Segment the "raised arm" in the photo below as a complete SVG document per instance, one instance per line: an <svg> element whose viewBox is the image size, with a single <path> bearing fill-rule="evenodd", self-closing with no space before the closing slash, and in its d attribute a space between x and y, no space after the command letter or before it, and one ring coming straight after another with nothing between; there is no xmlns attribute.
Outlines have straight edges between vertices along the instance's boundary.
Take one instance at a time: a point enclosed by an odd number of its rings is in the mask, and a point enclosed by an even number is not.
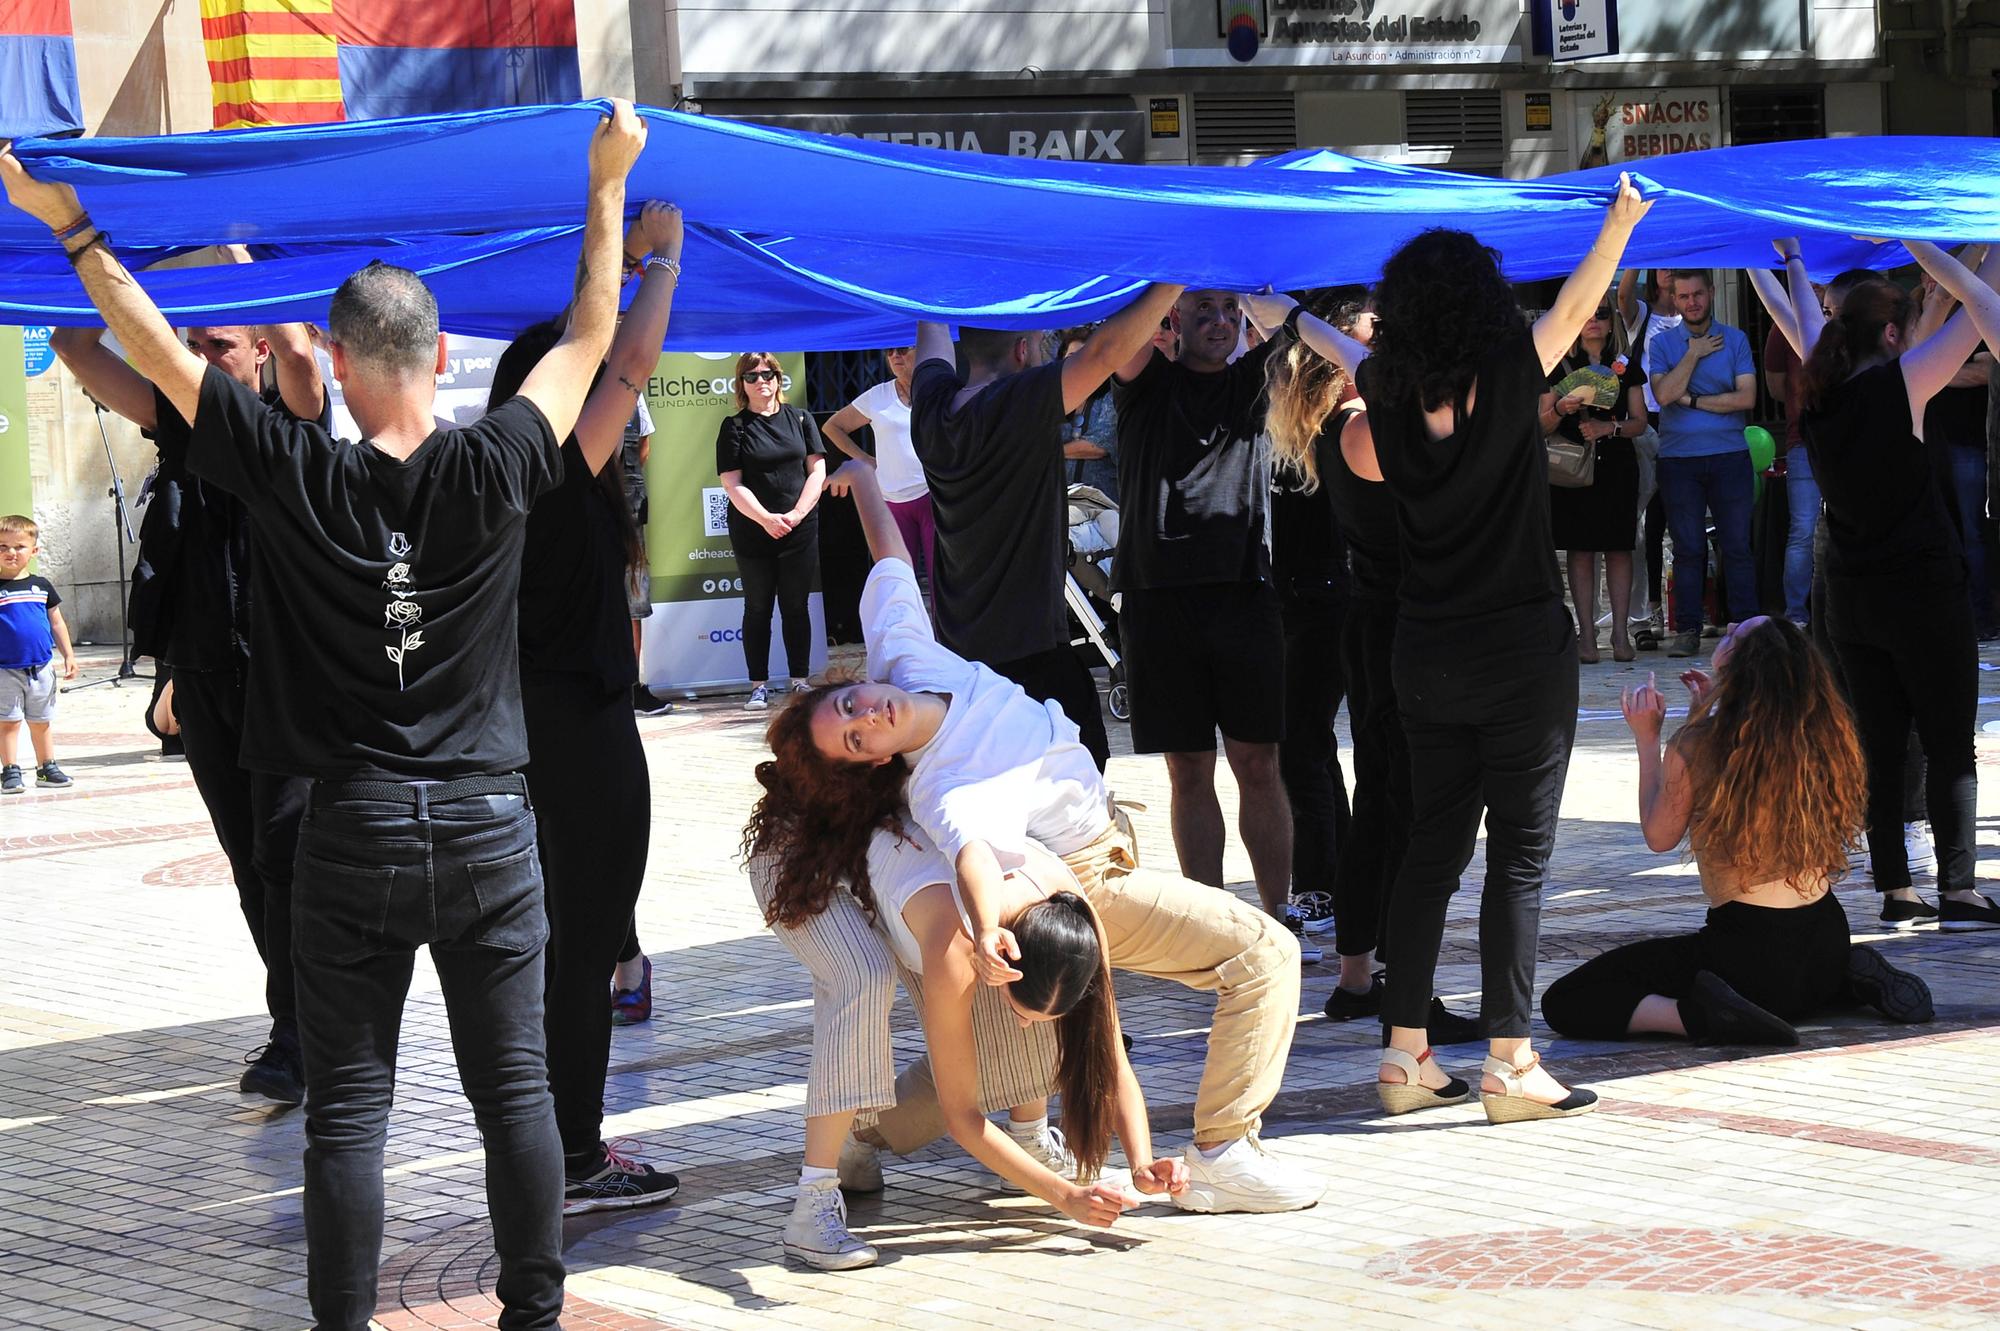
<svg viewBox="0 0 2000 1331"><path fill-rule="evenodd" d="M2000 295L1992 285L2000 279L2000 245L1990 246L1976 273L1967 269L1962 262L1926 241L1905 241L1905 245L1922 266L1962 307L1936 334L1905 352L1900 360L1914 421L1921 427L1925 405L1959 372L1980 340L1991 336L1990 345L2000 345Z"/></svg>
<svg viewBox="0 0 2000 1331"><path fill-rule="evenodd" d="M1647 683L1626 689L1622 696L1622 710L1635 738L1640 770L1638 801L1641 831L1650 850L1657 852L1671 851L1684 837L1691 817L1692 803L1684 765L1670 744L1663 757L1660 740L1666 705L1651 671Z"/></svg>
<svg viewBox="0 0 2000 1331"><path fill-rule="evenodd" d="M1809 358L1823 330L1826 318L1819 296L1814 291L1796 238L1784 238L1773 242L1784 264L1793 332L1797 334L1792 344L1802 363Z"/></svg>
<svg viewBox="0 0 2000 1331"><path fill-rule="evenodd" d="M624 241L624 253L644 253L641 284L611 344L605 371L584 403L575 428L577 440L592 474L600 472L619 448L636 403L657 364L679 278L683 228L680 211L670 204L649 200Z"/></svg>
<svg viewBox="0 0 2000 1331"><path fill-rule="evenodd" d="M304 421L317 421L326 409L325 387L309 329L306 324L294 322L263 327L257 331L271 347L278 388L285 407L297 418Z"/></svg>
<svg viewBox="0 0 2000 1331"><path fill-rule="evenodd" d="M195 419L206 362L185 347L152 299L111 252L107 238L90 220L73 189L68 184L39 182L29 175L9 145L0 149L0 183L12 204L50 228L67 253L88 296L111 332L117 336L137 374L157 387L185 420Z"/></svg>
<svg viewBox="0 0 2000 1331"><path fill-rule="evenodd" d="M1802 351L1798 320L1791 301L1784 287L1774 274L1764 269L1745 270L1751 285L1769 314L1775 326L1802 361L1806 353ZM1774 387L1772 393L1782 401L1783 393ZM1767 364L1765 371L1768 380L1773 372Z"/></svg>
<svg viewBox="0 0 2000 1331"><path fill-rule="evenodd" d="M954 344L948 327L944 324L931 321L919 321L915 340L914 365L920 365L930 360L940 360L948 364L955 364Z"/></svg>
<svg viewBox="0 0 2000 1331"><path fill-rule="evenodd" d="M156 426L156 400L153 385L103 343L105 332L100 328L56 328L50 339L53 351L93 401L145 430Z"/></svg>
<svg viewBox="0 0 2000 1331"><path fill-rule="evenodd" d="M1129 304L1097 327L1078 350L1063 360L1062 381L1065 414L1078 411L1115 372L1122 379L1134 378L1143 369L1152 352L1151 339L1185 287L1154 282Z"/></svg>
<svg viewBox="0 0 2000 1331"><path fill-rule="evenodd" d="M601 120L589 147L589 180L582 248L569 320L565 333L526 376L519 393L540 409L558 440L566 438L576 426L591 381L610 344L616 322L621 265L621 232L626 193L626 177L644 147L647 130L628 101L614 98L612 115Z"/></svg>
<svg viewBox="0 0 2000 1331"><path fill-rule="evenodd" d="M1616 299L1619 316L1626 328L1629 340L1636 342L1643 327L1640 317L1643 313L1639 296L1638 274L1640 270L1628 267L1621 271L1616 289Z"/></svg>
<svg viewBox="0 0 2000 1331"><path fill-rule="evenodd" d="M1621 173L1616 194L1606 209L1598 235L1575 270L1562 286L1552 306L1533 325L1534 340L1545 375L1558 363L1576 339L1586 319L1594 312L1611 282L1634 228L1653 205L1642 199L1630 182L1629 173Z"/></svg>
<svg viewBox="0 0 2000 1331"><path fill-rule="evenodd" d="M842 468L841 477L852 496L872 560L899 559L907 564L912 563L911 554L889 511L874 468L847 464Z"/></svg>
<svg viewBox="0 0 2000 1331"><path fill-rule="evenodd" d="M1352 383L1360 363L1370 353L1367 346L1307 311L1300 311L1294 326L1301 341L1320 356L1337 363ZM1274 330L1283 325L1299 303L1287 294L1267 290L1242 297L1243 304L1252 321L1266 330Z"/></svg>

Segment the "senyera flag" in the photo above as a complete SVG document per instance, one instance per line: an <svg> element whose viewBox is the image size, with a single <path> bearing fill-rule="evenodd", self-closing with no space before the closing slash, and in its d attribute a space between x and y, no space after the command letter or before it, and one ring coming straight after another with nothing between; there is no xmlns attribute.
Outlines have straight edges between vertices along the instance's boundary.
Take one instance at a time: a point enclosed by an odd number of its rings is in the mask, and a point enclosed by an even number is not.
<svg viewBox="0 0 2000 1331"><path fill-rule="evenodd" d="M0 3L0 139L80 132L83 124L68 0L5 0Z"/></svg>
<svg viewBox="0 0 2000 1331"><path fill-rule="evenodd" d="M203 25L214 93L214 124L219 128L377 118L572 101L581 96L573 0L514 0L416 5L403 0L202 0Z"/></svg>

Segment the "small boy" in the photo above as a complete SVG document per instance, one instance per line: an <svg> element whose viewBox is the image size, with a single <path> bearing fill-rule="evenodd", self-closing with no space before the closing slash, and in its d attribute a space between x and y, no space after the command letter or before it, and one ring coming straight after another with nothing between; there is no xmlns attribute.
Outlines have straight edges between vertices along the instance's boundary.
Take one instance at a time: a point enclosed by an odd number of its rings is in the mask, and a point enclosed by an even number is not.
<svg viewBox="0 0 2000 1331"><path fill-rule="evenodd" d="M55 762L49 731L57 694L57 673L52 667L59 653L62 679L74 679L78 670L67 627L59 610L60 598L48 580L25 571L38 552L38 527L30 518L19 515L0 516L0 793L11 795L24 791L23 774L16 762L19 730L25 720L35 758L37 786L61 788L74 784Z"/></svg>

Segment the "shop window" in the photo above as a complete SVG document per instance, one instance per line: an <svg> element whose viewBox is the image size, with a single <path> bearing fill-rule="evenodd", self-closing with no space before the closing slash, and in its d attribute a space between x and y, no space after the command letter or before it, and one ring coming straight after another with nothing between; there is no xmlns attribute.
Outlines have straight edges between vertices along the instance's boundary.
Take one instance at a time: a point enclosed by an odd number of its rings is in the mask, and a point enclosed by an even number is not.
<svg viewBox="0 0 2000 1331"><path fill-rule="evenodd" d="M1404 93L1405 157L1410 163L1484 175L1498 175L1503 164L1505 143L1501 92L1469 89L1464 91L1411 91Z"/></svg>
<svg viewBox="0 0 2000 1331"><path fill-rule="evenodd" d="M1293 94L1286 92L1270 94L1195 94L1192 99L1195 162L1199 164L1238 164L1259 158L1289 152L1298 147L1296 108Z"/></svg>
<svg viewBox="0 0 2000 1331"><path fill-rule="evenodd" d="M1731 89L1730 124L1730 143L1738 145L1818 138L1825 135L1824 90L1820 87L1790 88L1748 88Z"/></svg>

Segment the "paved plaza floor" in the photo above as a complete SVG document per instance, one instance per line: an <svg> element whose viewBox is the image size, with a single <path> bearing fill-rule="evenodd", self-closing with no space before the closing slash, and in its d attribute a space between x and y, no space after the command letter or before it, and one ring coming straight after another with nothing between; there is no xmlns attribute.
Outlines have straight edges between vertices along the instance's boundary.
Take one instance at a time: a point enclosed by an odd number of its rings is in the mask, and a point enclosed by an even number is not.
<svg viewBox="0 0 2000 1331"><path fill-rule="evenodd" d="M1808 1023L1800 1050L1761 1053L1546 1040L1556 1074L1602 1093L1601 1112L1573 1120L1490 1128L1476 1104L1390 1121L1375 1106L1376 1026L1321 1017L1335 969L1309 965L1289 1074L1264 1130L1269 1146L1331 1184L1316 1209L1276 1216L1199 1216L1152 1204L1105 1232L1080 1229L1040 1203L1010 1193L948 1142L889 1166L887 1191L852 1207L854 1227L884 1253L876 1269L837 1275L787 1268L778 1245L796 1171L811 1016L805 975L761 925L735 857L762 726L728 699L640 722L651 764L654 835L639 932L656 964L654 1020L615 1034L606 1131L683 1179L672 1207L583 1218L568 1225L569 1328L771 1329L1268 1328L1992 1328L2000 1323L2000 933L1880 935L1866 884L1840 890L1856 931L1933 986L1936 1024L1897 1028L1857 1014ZM0 802L0 1327L55 1331L305 1327L300 1114L250 1107L235 1092L241 1056L265 1038L260 969L186 765L161 761L139 721L147 693L129 685L66 695L56 733L75 789ZM380 1326L394 1330L492 1325L492 1270L478 1142L453 1069L435 976L421 960L406 1016L387 1176L388 1226ZM1616 706L1617 686L1679 662L1613 666L1585 667L1582 714L1545 907L1539 984L1615 943L1698 926L1703 904L1691 864L1646 852L1634 826L1635 763ZM1203 994L1120 975L1121 1004L1161 1147L1185 1145L1211 1001ZM1171 863L1164 770L1114 725L1113 785L1149 806L1138 818L1144 854ZM1476 1005L1476 862L1454 907L1439 987L1455 1009ZM1981 879L2000 877L2000 736L1981 735ZM922 1042L907 1004L898 1009L897 1050L911 1056ZM1247 862L1231 837L1231 889L1251 897ZM1476 1075L1480 1050L1440 1050L1447 1068Z"/></svg>

